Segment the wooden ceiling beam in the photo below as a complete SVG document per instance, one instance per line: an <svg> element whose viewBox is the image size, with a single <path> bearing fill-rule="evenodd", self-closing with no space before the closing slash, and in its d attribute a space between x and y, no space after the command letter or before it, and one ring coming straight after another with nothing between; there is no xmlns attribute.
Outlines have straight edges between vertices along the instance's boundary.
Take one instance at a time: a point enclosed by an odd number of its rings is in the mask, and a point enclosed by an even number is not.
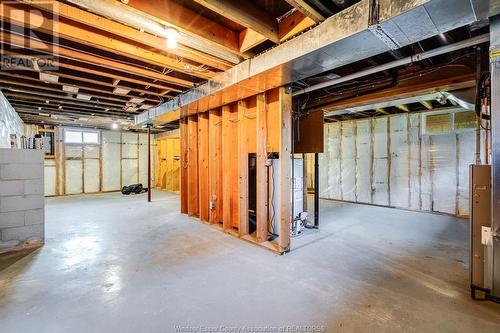
<svg viewBox="0 0 500 333"><path fill-rule="evenodd" d="M316 22L320 22L325 20L325 17L315 9L311 6L304 0L286 0L290 5L298 10L308 17L309 17Z"/></svg>
<svg viewBox="0 0 500 333"><path fill-rule="evenodd" d="M279 42L281 43L314 26L316 22L299 11L295 11L280 22L279 21L278 28ZM258 45L268 40L266 37L251 29L248 28L240 32L240 49L242 52L246 52Z"/></svg>
<svg viewBox="0 0 500 333"><path fill-rule="evenodd" d="M277 20L262 9L258 7L248 0L241 0L237 1L231 0L193 0L197 3L224 17L225 17L245 27L254 31L275 43L279 43L278 26Z"/></svg>
<svg viewBox="0 0 500 333"><path fill-rule="evenodd" d="M207 47L221 48L241 57L246 57L239 51L239 38L238 33L225 27L223 25L206 18L198 13L182 6L174 1L166 0L150 0L146 1L140 0L128 0L127 7L160 23L173 26L186 34L199 41L200 46L204 44ZM182 39L178 41L182 44ZM110 0L100 0L103 1L112 1Z"/></svg>
<svg viewBox="0 0 500 333"><path fill-rule="evenodd" d="M49 34L53 34L56 30L59 37L120 55L164 67L196 77L204 79L212 78L216 73L209 71L203 72L194 70L188 72L186 68L191 68L194 66L179 60L157 52L152 52L146 49L99 33L70 24L62 20L55 21L46 16L43 16L41 12L31 11L22 11L17 8L0 2L0 19L23 27L30 22L41 22L41 24L33 29Z"/></svg>
<svg viewBox="0 0 500 333"><path fill-rule="evenodd" d="M280 42L283 42L288 39L310 28L315 25L316 25L316 21L305 15L301 11L296 11L288 16L279 23L279 32Z"/></svg>
<svg viewBox="0 0 500 333"><path fill-rule="evenodd" d="M110 109L115 108L116 110L120 110L126 106L112 103L100 102L89 100L90 101L80 99L61 96L50 94L52 95L41 96L33 94L29 94L13 92L9 91L4 91L4 95L8 97L13 97L19 99L26 100L30 100L41 101L44 103L49 104L51 102L63 103L75 105L84 106L90 108L95 108ZM49 103L46 103L47 100Z"/></svg>
<svg viewBox="0 0 500 333"><path fill-rule="evenodd" d="M24 2L36 8L52 13L56 11L59 16L63 17L82 24L88 25L93 27L116 35L154 48L185 59L212 67L219 70L224 71L230 68L232 64L224 60L199 52L187 47L180 45L176 48L172 49L167 49L165 39L148 33L139 31L131 27L91 13L80 9L54 0L50 0L41 2L38 0L21 0Z"/></svg>
<svg viewBox="0 0 500 333"><path fill-rule="evenodd" d="M61 89L55 88L52 86L59 86L70 85L70 84L59 82L55 83L46 83L32 77L8 72L8 70L0 73L1 84L4 84L4 88L10 88L11 85L18 86L22 86L30 88L62 93L66 93ZM137 98L141 98L154 104L159 102L159 98L152 98L135 94L121 95L117 95L110 91L103 90L81 85L73 85L76 87L84 94L91 95L95 98L100 99L106 99L112 101L125 102L135 97ZM4 77L17 79L15 80L9 80ZM6 84L10 85L6 86Z"/></svg>
<svg viewBox="0 0 500 333"><path fill-rule="evenodd" d="M382 89L376 92L353 97L351 98L345 98L339 101L334 101L330 103L309 109L309 112L320 111L320 110L328 112L331 111L342 110L348 108L364 106L379 103L386 102L392 98L396 98L400 99L413 97L440 91L449 91L468 88L475 86L475 77L473 73L469 74L461 75L435 80L431 78L426 81L409 85L392 87L393 88Z"/></svg>
<svg viewBox="0 0 500 333"><path fill-rule="evenodd" d="M126 73L133 74L145 77L172 83L178 85L188 87L192 87L195 85L192 82L174 77L163 74L153 70L149 70L144 68L110 60L105 58L69 49L62 46L58 46L56 56L89 64L104 68L105 69L112 69ZM39 40L26 38L22 36L12 34L0 31L0 41L7 44L14 45L23 49L27 44L41 53L48 46Z"/></svg>
<svg viewBox="0 0 500 333"><path fill-rule="evenodd" d="M122 110L116 110L110 109L106 111L105 109L94 109L88 108L84 106L64 105L60 108L60 105L51 105L38 102L34 101L28 101L11 98L10 97L9 102L14 108L19 107L28 107L36 109L40 112L54 111L63 112L72 111L80 113L89 116L93 114L105 114L109 116L126 116L133 117L135 113L129 113Z"/></svg>
<svg viewBox="0 0 500 333"><path fill-rule="evenodd" d="M54 61L52 64L57 67L59 67L90 74L96 75L113 79L113 85L118 86L119 81L124 81L144 86L148 86L160 89L173 91L178 92L182 92L182 90L174 87L154 83L123 76L111 73L105 70L97 70L86 67L83 67L78 65L74 65L58 61ZM16 52L5 52L5 55L14 56L18 58L28 59L33 62L37 61L37 57L23 54Z"/></svg>
<svg viewBox="0 0 500 333"><path fill-rule="evenodd" d="M40 116L45 113L51 115L67 117L82 117L93 118L95 117L116 118L127 120L133 120L129 118L131 118L132 114L124 114L106 113L102 113L98 112L88 113L84 111L74 110L57 110L48 108L40 110L36 107L27 105L19 104L12 105L17 113L27 113Z"/></svg>
<svg viewBox="0 0 500 333"><path fill-rule="evenodd" d="M433 109L433 105L431 101L420 101L420 102L426 109L431 110Z"/></svg>

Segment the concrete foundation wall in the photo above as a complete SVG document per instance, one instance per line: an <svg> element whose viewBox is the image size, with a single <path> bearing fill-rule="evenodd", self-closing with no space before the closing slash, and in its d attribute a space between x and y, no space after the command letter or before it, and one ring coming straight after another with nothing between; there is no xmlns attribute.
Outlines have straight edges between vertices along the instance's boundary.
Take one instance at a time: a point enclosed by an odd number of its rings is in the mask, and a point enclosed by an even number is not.
<svg viewBox="0 0 500 333"><path fill-rule="evenodd" d="M36 245L44 242L44 179L43 152L39 150L0 149L0 253L13 249L20 248L26 245Z"/></svg>

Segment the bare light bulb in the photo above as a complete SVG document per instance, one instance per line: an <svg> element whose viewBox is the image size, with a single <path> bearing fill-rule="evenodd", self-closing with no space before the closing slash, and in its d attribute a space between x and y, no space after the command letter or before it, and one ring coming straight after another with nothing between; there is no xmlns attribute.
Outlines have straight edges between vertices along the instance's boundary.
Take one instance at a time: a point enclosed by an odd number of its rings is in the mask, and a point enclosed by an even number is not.
<svg viewBox="0 0 500 333"><path fill-rule="evenodd" d="M172 48L176 48L177 46L177 39L179 35L179 33L176 29L171 27L167 27L165 30L165 35L166 39L167 47Z"/></svg>
<svg viewBox="0 0 500 333"><path fill-rule="evenodd" d="M112 123L111 126L111 128L115 130L119 128L117 127L119 127L117 123Z"/></svg>

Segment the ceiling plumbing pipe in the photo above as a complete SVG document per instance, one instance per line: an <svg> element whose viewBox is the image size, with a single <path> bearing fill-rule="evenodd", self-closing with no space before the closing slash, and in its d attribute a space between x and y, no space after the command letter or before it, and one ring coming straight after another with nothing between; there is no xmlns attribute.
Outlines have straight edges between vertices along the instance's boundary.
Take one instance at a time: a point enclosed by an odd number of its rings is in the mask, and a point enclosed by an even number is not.
<svg viewBox="0 0 500 333"><path fill-rule="evenodd" d="M300 95L349 81L397 67L407 65L450 52L487 42L491 39L488 33L448 45L443 46L435 49L412 55L412 56L390 62L382 65L377 66L358 72L310 86L306 88L293 92L292 96L296 96Z"/></svg>

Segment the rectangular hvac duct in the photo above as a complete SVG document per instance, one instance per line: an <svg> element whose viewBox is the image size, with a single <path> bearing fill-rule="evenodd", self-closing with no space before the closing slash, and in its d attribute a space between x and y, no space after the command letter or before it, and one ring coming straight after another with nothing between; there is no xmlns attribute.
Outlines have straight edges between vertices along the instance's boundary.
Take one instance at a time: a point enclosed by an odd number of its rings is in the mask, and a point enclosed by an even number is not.
<svg viewBox="0 0 500 333"><path fill-rule="evenodd" d="M362 0L354 5L330 17L316 27L254 58L245 61L218 75L201 86L192 89L157 107L144 112L134 118L137 125L151 121L162 123L162 115L181 109L183 115L205 111L302 79L417 42L422 40L477 21L487 17L488 9L478 0L379 0L378 12L374 0Z"/></svg>

